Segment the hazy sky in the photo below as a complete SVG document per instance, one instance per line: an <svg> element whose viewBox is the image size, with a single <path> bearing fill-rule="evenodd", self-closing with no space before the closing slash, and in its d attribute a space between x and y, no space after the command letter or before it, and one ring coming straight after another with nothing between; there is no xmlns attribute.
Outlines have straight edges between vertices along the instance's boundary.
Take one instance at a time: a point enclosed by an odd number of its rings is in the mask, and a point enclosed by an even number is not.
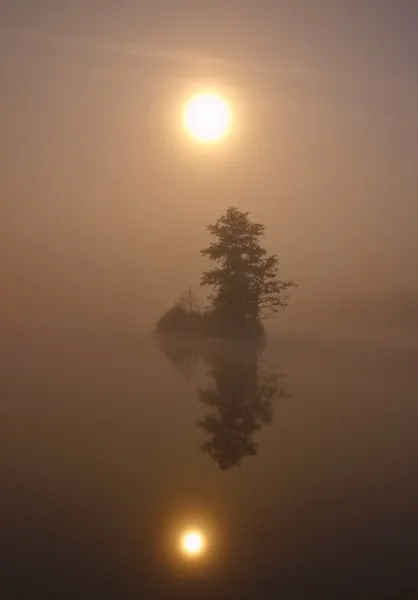
<svg viewBox="0 0 418 600"><path fill-rule="evenodd" d="M207 241L203 228L230 205L249 210L253 217L267 224L267 246L281 257L283 275L300 282L297 302L308 305L311 300L396 287L418 289L418 243L415 239L418 221L418 4L413 0L370 0L359 3L339 0L200 2L190 0L118 1L9 0L0 2L0 121L3 142L0 147L1 236L6 250L1 253L0 266L6 286L0 321L33 322L39 319L66 321L93 319L109 323L148 323L189 285L195 285L205 264L198 251ZM183 96L207 83L229 95L236 111L236 130L232 138L215 149L201 149L181 132L179 110Z"/></svg>

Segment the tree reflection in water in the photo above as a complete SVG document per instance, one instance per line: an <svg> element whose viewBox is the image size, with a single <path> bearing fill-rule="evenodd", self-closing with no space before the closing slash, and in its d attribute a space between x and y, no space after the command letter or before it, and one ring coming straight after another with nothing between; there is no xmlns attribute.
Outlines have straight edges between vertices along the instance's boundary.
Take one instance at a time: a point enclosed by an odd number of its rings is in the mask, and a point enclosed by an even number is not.
<svg viewBox="0 0 418 600"><path fill-rule="evenodd" d="M207 438L201 446L202 451L209 454L222 470L241 465L243 458L256 455L259 447L253 437L263 426L271 423L273 418L273 404L276 399L288 397L284 377L262 360L263 349L260 344L251 343L213 342L171 342L162 342L161 347L174 366L182 373L190 374L190 364L194 365L196 372L200 364L206 367L208 382L205 386L198 387L198 399L211 410L202 418L197 421L197 425L205 432Z"/></svg>

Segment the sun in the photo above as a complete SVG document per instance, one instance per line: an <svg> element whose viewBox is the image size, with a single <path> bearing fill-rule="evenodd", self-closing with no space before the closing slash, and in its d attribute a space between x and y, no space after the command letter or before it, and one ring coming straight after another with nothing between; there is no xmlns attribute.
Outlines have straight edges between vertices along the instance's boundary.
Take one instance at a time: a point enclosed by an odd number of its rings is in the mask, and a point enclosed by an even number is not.
<svg viewBox="0 0 418 600"><path fill-rule="evenodd" d="M182 552L186 555L190 557L196 557L202 554L205 548L205 538L201 532L197 530L191 530L184 533L181 537L180 544Z"/></svg>
<svg viewBox="0 0 418 600"><path fill-rule="evenodd" d="M185 104L183 110L183 121L186 131L199 142L207 144L212 144L217 142L224 138L229 133L231 126L231 112L230 107L226 99L216 92L206 91L193 95Z"/></svg>

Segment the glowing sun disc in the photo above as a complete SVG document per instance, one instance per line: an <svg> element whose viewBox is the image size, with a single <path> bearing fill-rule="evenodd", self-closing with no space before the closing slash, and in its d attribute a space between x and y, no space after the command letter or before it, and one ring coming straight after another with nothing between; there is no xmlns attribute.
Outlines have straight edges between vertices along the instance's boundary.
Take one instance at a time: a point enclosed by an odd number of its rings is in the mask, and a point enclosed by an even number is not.
<svg viewBox="0 0 418 600"><path fill-rule="evenodd" d="M205 143L216 143L228 134L231 126L231 112L228 102L220 95L214 92L201 92L191 97L184 106L183 111L183 121L185 128L190 135L200 142Z"/></svg>
<svg viewBox="0 0 418 600"><path fill-rule="evenodd" d="M181 548L184 554L193 557L200 555L204 551L205 547L205 539L201 532L195 530L184 532L181 538Z"/></svg>

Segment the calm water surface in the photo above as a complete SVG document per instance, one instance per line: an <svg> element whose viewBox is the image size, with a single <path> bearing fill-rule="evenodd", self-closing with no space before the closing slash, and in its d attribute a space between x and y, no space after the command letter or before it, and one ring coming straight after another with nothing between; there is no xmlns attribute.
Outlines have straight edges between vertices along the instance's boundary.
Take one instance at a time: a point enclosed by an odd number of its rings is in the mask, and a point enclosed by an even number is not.
<svg viewBox="0 0 418 600"><path fill-rule="evenodd" d="M32 334L7 336L2 345L1 480L0 544L2 555L2 598L247 598L418 598L418 342L392 340L272 339L263 350L215 345L198 348L190 344L158 346L153 340L131 336ZM178 537L190 526L198 526L207 536L207 553L192 562L179 553Z"/></svg>

